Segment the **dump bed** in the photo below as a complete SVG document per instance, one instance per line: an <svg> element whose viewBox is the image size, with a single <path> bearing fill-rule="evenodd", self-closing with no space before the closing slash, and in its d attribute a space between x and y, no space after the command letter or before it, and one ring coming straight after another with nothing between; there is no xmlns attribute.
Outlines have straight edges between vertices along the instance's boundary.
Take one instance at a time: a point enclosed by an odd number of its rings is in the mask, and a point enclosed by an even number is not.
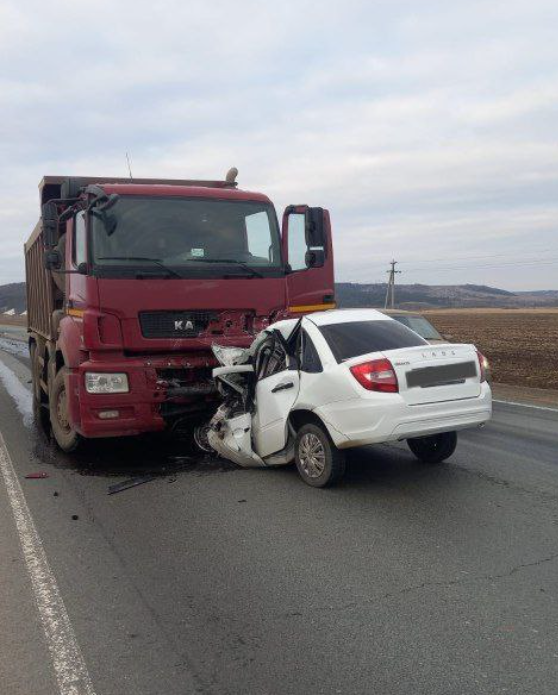
<svg viewBox="0 0 558 695"><path fill-rule="evenodd" d="M51 319L55 306L55 296L56 288L51 272L45 269L43 262L44 249L42 237L42 224L40 220L25 245L26 288L27 298L27 320L28 330L39 334L48 339L54 339L51 329Z"/></svg>

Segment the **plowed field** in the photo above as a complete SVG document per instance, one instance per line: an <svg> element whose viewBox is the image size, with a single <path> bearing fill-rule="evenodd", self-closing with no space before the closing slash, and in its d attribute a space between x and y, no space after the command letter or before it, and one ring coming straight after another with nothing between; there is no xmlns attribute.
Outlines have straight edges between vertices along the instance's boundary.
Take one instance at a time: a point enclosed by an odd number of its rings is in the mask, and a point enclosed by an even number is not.
<svg viewBox="0 0 558 695"><path fill-rule="evenodd" d="M445 310L426 312L427 317L441 333L452 335L452 342L474 343L490 360L494 381L504 383L537 388L558 389L558 309L540 310Z"/></svg>

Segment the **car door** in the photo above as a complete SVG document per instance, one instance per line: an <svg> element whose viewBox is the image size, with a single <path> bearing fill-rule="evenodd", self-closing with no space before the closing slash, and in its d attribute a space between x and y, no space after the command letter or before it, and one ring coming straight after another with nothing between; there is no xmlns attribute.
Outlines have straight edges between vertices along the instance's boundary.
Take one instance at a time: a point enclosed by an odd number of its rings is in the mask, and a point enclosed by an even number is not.
<svg viewBox="0 0 558 695"><path fill-rule="evenodd" d="M299 373L297 368L288 368L295 366L287 354L285 347L278 341L270 341L261 347L258 355L257 378L255 393L255 414L253 420L253 429L255 448L258 455L263 458L282 450L286 446L288 434L287 421L292 408L298 396L300 381Z"/></svg>

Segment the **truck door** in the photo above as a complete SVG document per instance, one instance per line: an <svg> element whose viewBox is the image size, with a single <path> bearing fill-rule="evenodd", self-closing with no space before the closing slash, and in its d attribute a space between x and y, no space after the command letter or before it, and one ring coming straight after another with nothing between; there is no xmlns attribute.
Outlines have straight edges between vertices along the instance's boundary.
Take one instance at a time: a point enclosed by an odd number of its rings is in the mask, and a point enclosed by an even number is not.
<svg viewBox="0 0 558 695"><path fill-rule="evenodd" d="M286 209L283 217L282 230L283 257L289 265L291 271L287 277L288 308L290 313L296 315L335 307L333 252L329 211L319 208L312 208L305 205L293 205Z"/></svg>

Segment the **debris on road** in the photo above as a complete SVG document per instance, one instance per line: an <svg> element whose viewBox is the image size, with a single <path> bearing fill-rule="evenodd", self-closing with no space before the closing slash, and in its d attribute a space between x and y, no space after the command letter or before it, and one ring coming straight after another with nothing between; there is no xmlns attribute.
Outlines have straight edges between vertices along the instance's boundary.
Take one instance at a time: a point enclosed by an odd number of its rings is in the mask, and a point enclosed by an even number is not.
<svg viewBox="0 0 558 695"><path fill-rule="evenodd" d="M75 521L75 520L79 520L79 516L77 514L73 514L75 515L72 515L71 519Z"/></svg>
<svg viewBox="0 0 558 695"><path fill-rule="evenodd" d="M30 473L26 475L25 476L26 479L44 479L49 477L49 474L41 471L42 472L36 472Z"/></svg>
<svg viewBox="0 0 558 695"><path fill-rule="evenodd" d="M107 494L110 495L115 494L130 488L149 482L155 479L157 477L154 475L147 475L145 476L132 478L113 485L109 486Z"/></svg>

